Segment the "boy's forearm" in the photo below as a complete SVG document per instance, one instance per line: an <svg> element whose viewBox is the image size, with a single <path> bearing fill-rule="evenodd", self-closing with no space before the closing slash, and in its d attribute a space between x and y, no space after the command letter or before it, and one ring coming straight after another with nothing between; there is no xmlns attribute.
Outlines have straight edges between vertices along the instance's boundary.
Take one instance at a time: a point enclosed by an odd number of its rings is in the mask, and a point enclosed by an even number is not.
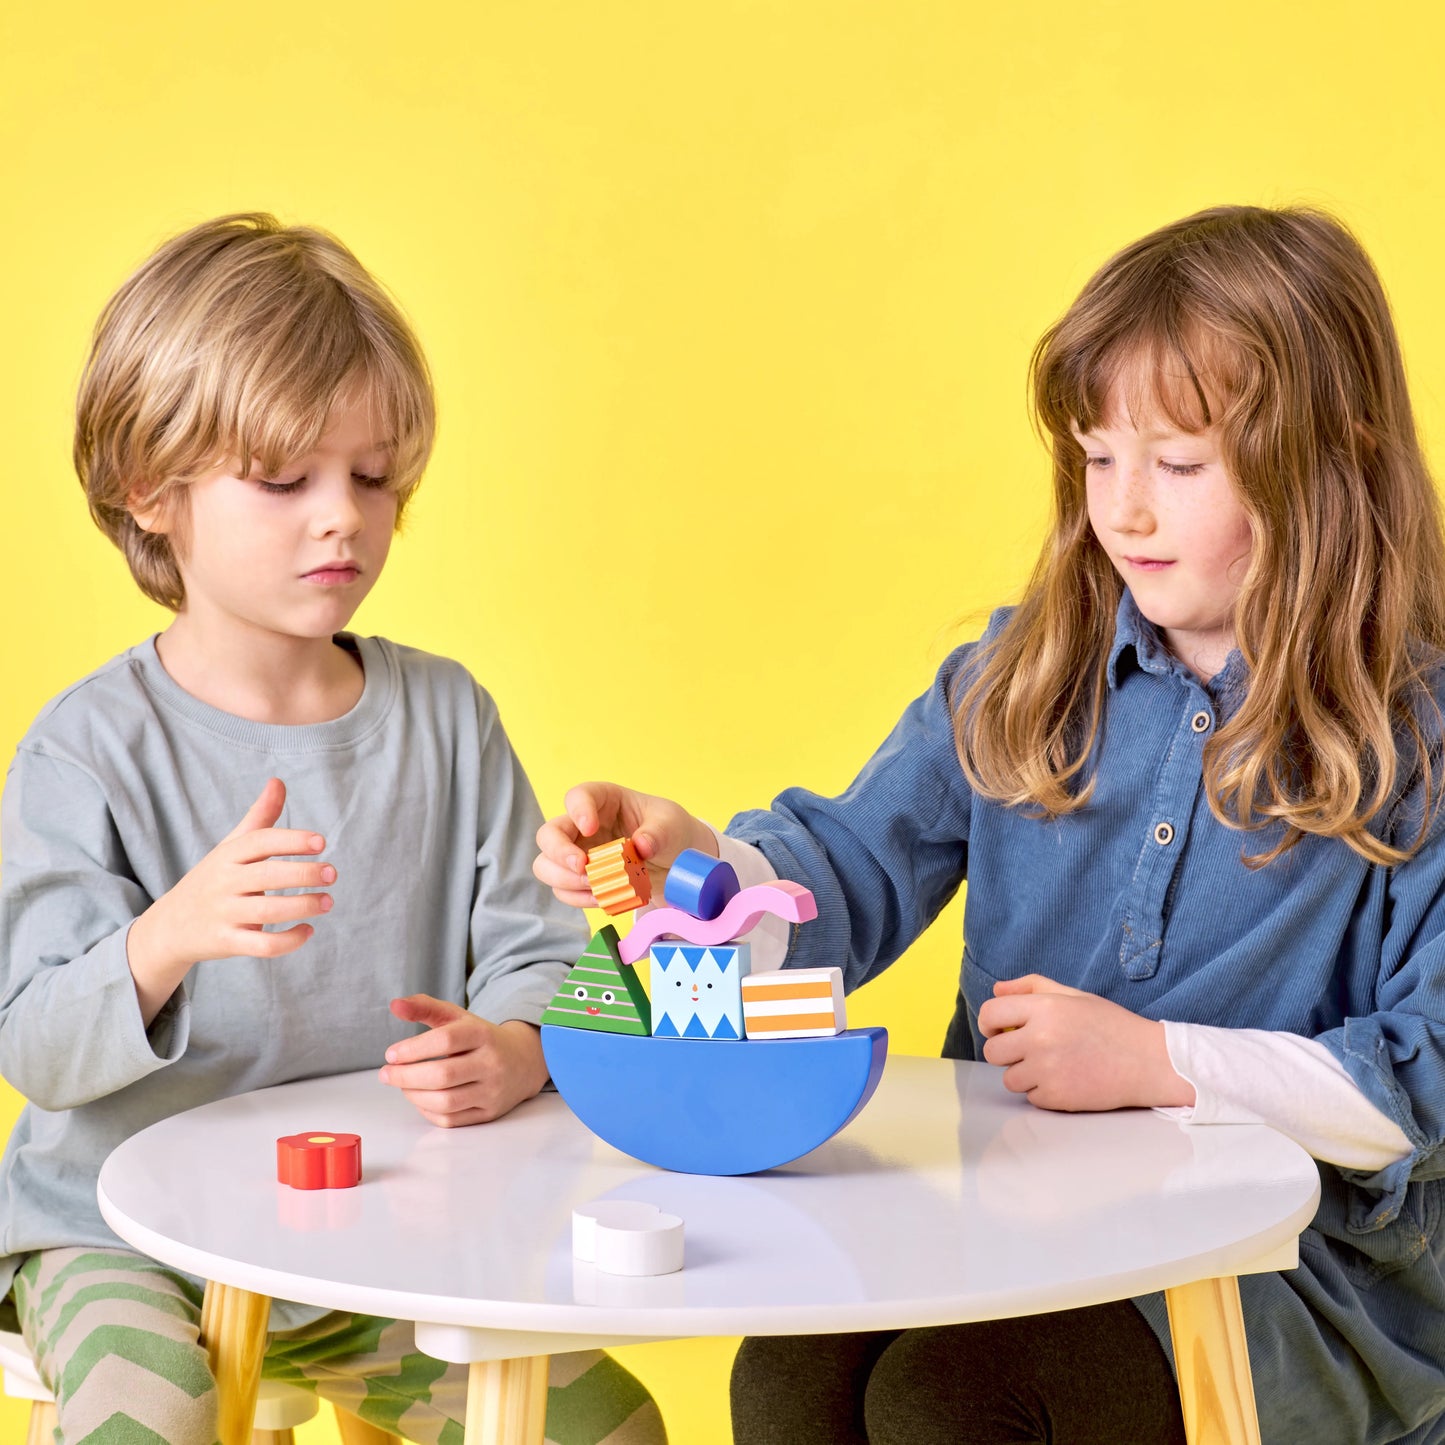
<svg viewBox="0 0 1445 1445"><path fill-rule="evenodd" d="M192 964L178 964L167 949L164 919L157 912L156 903L134 920L127 935L126 944L127 962L134 982L143 1024L148 1028L185 978Z"/></svg>

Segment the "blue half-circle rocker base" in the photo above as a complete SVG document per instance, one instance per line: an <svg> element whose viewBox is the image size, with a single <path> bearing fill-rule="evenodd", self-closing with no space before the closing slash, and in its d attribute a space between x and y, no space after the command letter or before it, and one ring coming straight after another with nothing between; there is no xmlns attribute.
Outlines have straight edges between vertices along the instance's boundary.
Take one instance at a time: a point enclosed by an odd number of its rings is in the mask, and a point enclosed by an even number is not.
<svg viewBox="0 0 1445 1445"><path fill-rule="evenodd" d="M887 1030L880 1028L849 1030L832 1037L723 1042L628 1036L544 1024L541 1031L544 1054L555 1086L580 1120L606 1142L641 1161L678 1172L714 1175L748 1174L785 1164L818 1147L844 1127L867 1103L882 1076L887 1052Z"/></svg>

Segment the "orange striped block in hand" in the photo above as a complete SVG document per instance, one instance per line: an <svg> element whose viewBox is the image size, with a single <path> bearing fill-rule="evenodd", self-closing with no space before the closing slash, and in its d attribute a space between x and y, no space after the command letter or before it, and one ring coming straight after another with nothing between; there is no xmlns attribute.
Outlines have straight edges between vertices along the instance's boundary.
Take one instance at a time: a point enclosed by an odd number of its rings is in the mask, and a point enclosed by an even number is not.
<svg viewBox="0 0 1445 1445"><path fill-rule="evenodd" d="M821 1037L834 1035L847 1029L841 968L828 968L790 969L746 974L741 980L745 1032L749 1039Z"/></svg>

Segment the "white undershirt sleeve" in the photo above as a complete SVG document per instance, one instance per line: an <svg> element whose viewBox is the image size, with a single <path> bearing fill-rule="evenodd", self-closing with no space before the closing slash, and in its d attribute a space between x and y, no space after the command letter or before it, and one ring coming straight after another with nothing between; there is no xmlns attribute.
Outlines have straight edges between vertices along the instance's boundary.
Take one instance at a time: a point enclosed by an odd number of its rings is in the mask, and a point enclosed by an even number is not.
<svg viewBox="0 0 1445 1445"><path fill-rule="evenodd" d="M1372 1104L1329 1050L1314 1040L1286 1032L1228 1028L1165 1021L1166 1048L1175 1071L1195 1087L1196 1103L1189 1107L1160 1109L1156 1112L1198 1124L1264 1122L1293 1139L1317 1159L1355 1170L1374 1172L1410 1154L1412 1146L1399 1126Z"/></svg>
<svg viewBox="0 0 1445 1445"><path fill-rule="evenodd" d="M782 968L789 944L792 925L781 917L766 915L750 933L739 936L739 940L751 946L751 971L755 973ZM778 881L778 875L760 849L750 844L726 835L707 824L716 839L720 859L732 865L742 888Z"/></svg>

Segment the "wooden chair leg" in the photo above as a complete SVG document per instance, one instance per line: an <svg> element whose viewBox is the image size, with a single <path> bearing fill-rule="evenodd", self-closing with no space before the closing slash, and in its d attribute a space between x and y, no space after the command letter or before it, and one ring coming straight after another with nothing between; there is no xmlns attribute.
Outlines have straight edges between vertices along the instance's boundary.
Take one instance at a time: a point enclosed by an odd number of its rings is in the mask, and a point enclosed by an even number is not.
<svg viewBox="0 0 1445 1445"><path fill-rule="evenodd" d="M1185 1428L1188 1445L1260 1445L1260 1436L1237 1277L1203 1280L1165 1291Z"/></svg>
<svg viewBox="0 0 1445 1445"><path fill-rule="evenodd" d="M30 1414L26 1445L52 1445L57 1424L57 1412L54 1402L38 1401L32 1405Z"/></svg>
<svg viewBox="0 0 1445 1445"><path fill-rule="evenodd" d="M201 1342L207 1353L218 1384L218 1445L250 1445L263 1358L265 1353L270 1306L270 1297L211 1282L206 1285L201 1318Z"/></svg>
<svg viewBox="0 0 1445 1445"><path fill-rule="evenodd" d="M335 1410L335 1415L337 1430L343 1445L404 1445L398 1437L380 1428L363 1421L356 1416L338 1406Z"/></svg>

